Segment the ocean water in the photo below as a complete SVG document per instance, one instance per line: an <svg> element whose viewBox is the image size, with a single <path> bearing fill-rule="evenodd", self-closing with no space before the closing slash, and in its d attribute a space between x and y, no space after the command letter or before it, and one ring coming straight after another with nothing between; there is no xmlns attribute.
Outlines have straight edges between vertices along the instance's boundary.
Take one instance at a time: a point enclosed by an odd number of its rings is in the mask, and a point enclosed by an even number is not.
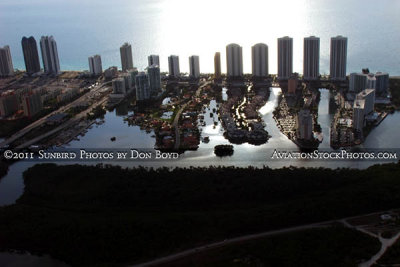
<svg viewBox="0 0 400 267"><path fill-rule="evenodd" d="M95 0L0 0L0 46L10 45L14 66L20 69L24 69L21 41L22 36L34 36L38 42L41 35L53 35L57 42L61 66L62 70L81 70L88 69L87 57L96 54L101 54L104 68L113 65L120 66L119 47L126 41L132 43L134 65L141 69L146 68L148 54L159 54L161 69L167 72L167 57L172 54L180 55L181 72L188 72L188 55L199 55L201 72L213 72L213 56L216 51L222 52L222 62L225 62L225 45L235 42L243 46L244 72L251 72L250 46L262 41L269 46L269 63L270 73L277 73L277 38L288 35L294 38L294 71L302 73L303 55L303 38L312 35L319 36L321 40L321 52L320 73L329 73L329 55L330 37L338 35L348 36L348 73L367 67L372 71L385 71L393 75L400 75L400 15L400 1L396 0L342 0L332 1L310 0L282 0L278 1L260 0L248 0L244 2L237 0L115 0L111 1ZM225 71L226 67L224 63L221 68Z"/></svg>

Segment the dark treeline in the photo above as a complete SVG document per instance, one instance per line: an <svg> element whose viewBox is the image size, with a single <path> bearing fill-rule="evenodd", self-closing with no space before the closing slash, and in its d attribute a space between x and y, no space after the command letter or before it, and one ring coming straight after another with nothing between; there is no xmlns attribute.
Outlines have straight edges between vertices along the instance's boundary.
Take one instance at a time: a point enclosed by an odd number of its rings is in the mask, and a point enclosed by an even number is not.
<svg viewBox="0 0 400 267"><path fill-rule="evenodd" d="M58 166L51 164L35 165L24 173L25 192L15 205L0 208L0 250L17 249L49 254L74 265L116 264L141 261L161 256L200 244L245 234L349 216L400 207L400 164L389 164L371 167L365 170L284 168L275 170L266 168L262 169L226 167L159 169L148 169L144 168L126 169L116 166L101 165L97 166Z"/></svg>
<svg viewBox="0 0 400 267"><path fill-rule="evenodd" d="M205 252L200 252L193 256L183 258L163 265L163 267L226 267L259 266L268 266L291 267L296 266L319 267L358 266L359 263L368 259L379 251L381 246L379 241L375 238L353 229L346 228L342 226L335 226L331 227L306 230L268 237L228 246Z"/></svg>

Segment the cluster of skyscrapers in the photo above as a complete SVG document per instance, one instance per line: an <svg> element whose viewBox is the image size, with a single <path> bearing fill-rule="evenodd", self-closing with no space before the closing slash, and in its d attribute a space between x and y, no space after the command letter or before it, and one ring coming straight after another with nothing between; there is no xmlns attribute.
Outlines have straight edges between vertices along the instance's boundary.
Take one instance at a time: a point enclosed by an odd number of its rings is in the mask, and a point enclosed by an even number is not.
<svg viewBox="0 0 400 267"><path fill-rule="evenodd" d="M362 73L351 73L350 76L349 87L349 91L353 93L358 93L366 89L375 89L377 95L386 95L389 84L389 74L387 73L377 72L376 74L364 72Z"/></svg>
<svg viewBox="0 0 400 267"><path fill-rule="evenodd" d="M319 68L320 56L320 38L313 36L304 38L303 69L303 80L318 80L320 76ZM331 80L346 80L347 50L347 37L338 36L331 38L330 73ZM286 36L278 39L278 71L277 76L279 80L287 80L293 75L293 38ZM252 46L252 74L254 77L265 78L269 75L268 66L268 45L261 43ZM243 66L242 47L237 44L230 44L226 47L227 67L227 74L228 78L239 78L243 76ZM214 57L215 69L215 77L220 76L220 58L219 54Z"/></svg>
<svg viewBox="0 0 400 267"><path fill-rule="evenodd" d="M347 51L347 38L342 36L331 37L330 46L330 80L346 81ZM303 79L311 81L320 79L320 38L313 36L304 38L303 65ZM289 80L293 75L293 38L286 36L277 39L278 50L277 75L278 80ZM374 88L378 94L385 92L388 85L388 73L365 74L353 73L350 76L350 91L359 92L367 88ZM60 67L57 46L56 42L52 36L41 36L40 44L44 73L56 75L60 73ZM261 79L269 77L269 64L268 45L259 43L251 47L252 71L253 77ZM227 77L233 79L243 77L243 51L240 45L232 43L226 46ZM35 38L31 37L23 37L21 42L27 74L32 75L41 71L38 50ZM0 48L0 76L12 76L14 72L9 46ZM125 42L120 48L121 65L123 72L134 69L131 44ZM101 56L95 55L88 58L90 73L95 76L101 75L103 71ZM180 78L179 56L171 55L168 59L169 78ZM199 56L189 56L189 64L190 78L197 80L200 76L200 69ZM220 79L222 74L221 69L221 55L218 51L214 57L215 78ZM148 60L148 66L160 66L159 55L149 55ZM371 80L376 80L376 86L369 86Z"/></svg>
<svg viewBox="0 0 400 267"><path fill-rule="evenodd" d="M130 92L134 87L136 92L136 100L141 101L147 100L158 95L161 90L161 77L159 63L159 55L150 55L148 58L148 66L145 71L140 72L133 66L132 49L130 43L125 43L120 47L120 51L122 70L124 72L120 77L115 79L112 81L113 87L113 91L114 95L118 95L123 96Z"/></svg>
<svg viewBox="0 0 400 267"><path fill-rule="evenodd" d="M44 71L47 74L52 74L56 75L60 73L60 67L57 46L56 42L52 36L42 36L40 41L40 45ZM35 38L31 36L30 38L23 37L21 42L27 75L32 75L41 71L40 65L37 44ZM14 74L14 73L10 49L7 45L6 47L0 48L0 76L10 76Z"/></svg>

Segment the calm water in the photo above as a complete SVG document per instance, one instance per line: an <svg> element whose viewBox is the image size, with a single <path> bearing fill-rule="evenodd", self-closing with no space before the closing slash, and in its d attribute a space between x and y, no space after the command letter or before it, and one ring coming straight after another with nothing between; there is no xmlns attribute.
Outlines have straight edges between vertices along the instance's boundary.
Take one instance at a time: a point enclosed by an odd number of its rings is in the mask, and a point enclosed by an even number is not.
<svg viewBox="0 0 400 267"><path fill-rule="evenodd" d="M235 0L117 0L111 1L88 0L84 1L74 0L18 0L1 0L0 5L0 46L10 44L15 67L23 69L24 65L20 42L22 37L33 35L38 42L41 35L54 35L57 42L62 70L79 70L88 69L87 57L94 54L101 54L104 66L120 65L119 48L124 41L132 42L134 64L142 70L147 64L147 55L154 53L160 55L162 70L167 71L167 55L176 54L180 56L181 71L188 71L188 56L195 54L200 56L200 63L202 72L213 72L213 53L220 50L225 63L225 45L235 42L243 46L244 72L251 72L250 47L256 43L261 42L268 43L270 72L277 73L277 38L288 35L294 38L294 71L302 73L303 37L313 35L321 37L321 73L329 73L329 38L340 34L348 37L348 72L359 71L364 67L369 67L371 71L386 71L393 75L400 75L400 31L400 1L396 0L343 0L331 1L309 0L282 0L278 1L254 0L243 1ZM225 72L225 64L221 65Z"/></svg>
<svg viewBox="0 0 400 267"><path fill-rule="evenodd" d="M209 115L216 106L217 102L211 101L210 106L205 115L206 126L202 128L203 136L209 136L210 143L201 143L198 151L186 151L178 161L138 161L116 162L105 162L130 167L141 165L148 166L179 166L183 167L192 166L207 166L211 165L240 166L244 167L251 166L268 166L272 168L277 168L290 165L294 166L315 167L328 167L332 168L341 167L364 168L380 162L368 161L335 161L299 160L278 161L269 159L275 149L286 151L297 151L297 146L279 131L272 116L273 111L277 105L280 88L271 88L270 100L259 110L266 125L266 129L271 137L265 145L257 146L248 144L234 145L234 154L230 157L219 158L215 156L213 150L215 145L230 143L223 136L223 130L220 124L214 129L213 119ZM136 126L129 126L123 121L124 117L117 114L130 114L126 109L118 109L105 115L105 123L101 125L95 125L78 141L72 141L66 148L152 148L156 140L152 137L153 133L148 134ZM400 148L400 142L397 129L393 130L393 125L400 125L400 112L388 116L376 129L371 132L363 146L367 148ZM12 204L23 192L24 187L22 177L22 172L36 163L34 162L20 161L10 167L9 173L0 180L0 205ZM320 146L321 151L329 150L329 128L333 115L329 108L329 100L330 94L328 90L321 89L321 100L319 106L319 121L325 138ZM116 136L116 142L111 142L110 137ZM74 162L56 162L60 164L70 164ZM85 164L94 164L92 161ZM226 99L225 94L222 99Z"/></svg>

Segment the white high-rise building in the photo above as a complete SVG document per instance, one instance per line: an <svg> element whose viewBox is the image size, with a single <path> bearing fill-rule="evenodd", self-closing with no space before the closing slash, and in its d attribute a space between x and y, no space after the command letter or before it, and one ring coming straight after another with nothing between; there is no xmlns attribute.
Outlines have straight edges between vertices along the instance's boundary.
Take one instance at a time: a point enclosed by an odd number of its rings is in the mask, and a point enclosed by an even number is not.
<svg viewBox="0 0 400 267"><path fill-rule="evenodd" d="M2 48L0 48L0 77L3 76L10 76L14 74L14 70L12 60L11 54L9 46L5 46Z"/></svg>
<svg viewBox="0 0 400 267"><path fill-rule="evenodd" d="M172 55L168 57L169 73L170 78L171 77L175 77L176 78L180 77L179 57L180 56Z"/></svg>
<svg viewBox="0 0 400 267"><path fill-rule="evenodd" d="M145 72L141 72L135 77L136 91L136 100L139 101L148 100L150 97L150 92L148 76Z"/></svg>
<svg viewBox="0 0 400 267"><path fill-rule="evenodd" d="M298 138L304 140L311 140L313 136L313 131L312 133L313 125L312 116L309 110L307 109L303 109L299 111L297 118L297 120Z"/></svg>
<svg viewBox="0 0 400 267"><path fill-rule="evenodd" d="M199 56L194 55L189 57L189 63L190 77L197 79L200 77L200 71Z"/></svg>
<svg viewBox="0 0 400 267"><path fill-rule="evenodd" d="M356 99L357 100L363 100L365 101L364 110L364 115L367 115L373 112L374 111L375 97L375 89L366 89L361 92L362 93L357 94Z"/></svg>
<svg viewBox="0 0 400 267"><path fill-rule="evenodd" d="M156 65L160 66L159 56L157 55L151 55L149 56L148 57L148 66Z"/></svg>
<svg viewBox="0 0 400 267"><path fill-rule="evenodd" d="M88 58L89 64L89 69L91 74L94 75L101 75L102 73L102 64L101 57L100 55L96 55L92 57L90 57Z"/></svg>
<svg viewBox="0 0 400 267"><path fill-rule="evenodd" d="M268 48L267 44L259 43L253 46L252 47L252 75L255 77L267 77L268 75Z"/></svg>
<svg viewBox="0 0 400 267"><path fill-rule="evenodd" d="M331 38L330 57L330 78L333 80L346 80L347 53L347 38L342 36L336 36L338 37L333 37Z"/></svg>
<svg viewBox="0 0 400 267"><path fill-rule="evenodd" d="M120 48L121 63L122 67L122 71L126 71L130 69L133 69L133 62L132 53L132 49L130 44L126 42Z"/></svg>
<svg viewBox="0 0 400 267"><path fill-rule="evenodd" d="M147 68L148 79L149 81L149 86L150 94L153 95L157 95L161 90L161 80L160 69L158 65L152 65Z"/></svg>
<svg viewBox="0 0 400 267"><path fill-rule="evenodd" d="M232 78L233 77L242 77L243 75L243 64L242 51L242 47L237 44L230 44L226 47L227 67L227 76Z"/></svg>
<svg viewBox="0 0 400 267"><path fill-rule="evenodd" d="M285 80L289 79L289 78L293 72L293 39L287 36L280 38L278 38L278 79Z"/></svg>
<svg viewBox="0 0 400 267"><path fill-rule="evenodd" d="M49 36L42 36L40 42L42 57L44 69L45 73L50 74L54 74L56 75L60 73L60 69L58 53L56 41L54 40L53 36L47 37Z"/></svg>
<svg viewBox="0 0 400 267"><path fill-rule="evenodd" d="M363 127L364 127L365 117L364 108L365 110L365 100L363 99L357 99L354 101L353 110L353 128L358 131L362 131Z"/></svg>
<svg viewBox="0 0 400 267"><path fill-rule="evenodd" d="M303 70L303 78L306 80L317 80L319 77L319 71L320 49L320 38L313 36L309 36L311 37L304 38Z"/></svg>

